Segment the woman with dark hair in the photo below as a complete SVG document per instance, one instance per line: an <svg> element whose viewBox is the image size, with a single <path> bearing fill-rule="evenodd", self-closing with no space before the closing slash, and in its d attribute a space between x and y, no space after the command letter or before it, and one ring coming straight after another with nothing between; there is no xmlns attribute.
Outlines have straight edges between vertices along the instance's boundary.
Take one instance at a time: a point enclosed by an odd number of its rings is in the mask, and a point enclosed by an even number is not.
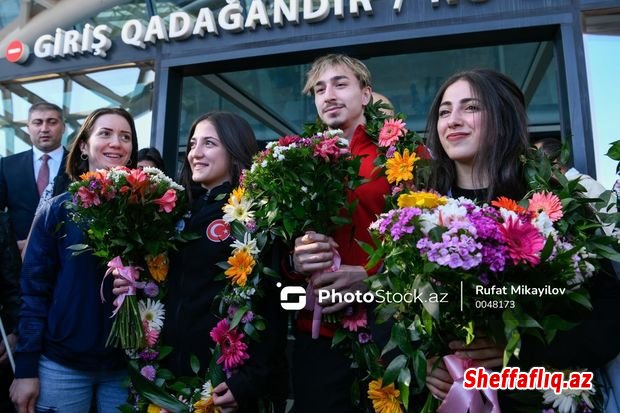
<svg viewBox="0 0 620 413"><path fill-rule="evenodd" d="M489 201L501 195L520 199L526 192L520 158L529 148L526 110L523 94L511 79L498 72L481 69L455 74L442 85L433 102L429 113L427 125L427 144L434 158L431 186L443 194L452 191L452 196L471 195L481 201Z"/></svg>
<svg viewBox="0 0 620 413"><path fill-rule="evenodd" d="M103 288L107 300L103 303L98 295L105 271L100 259L87 252L74 256L70 247L84 242L82 229L70 219L65 203L71 202L70 193L66 192L50 200L35 217L25 255L20 280L22 303L20 308L18 327L19 335L15 353L16 368L14 381L11 387L11 397L19 412L50 411L83 413L89 411L93 399L99 413L117 411L117 407L126 402L128 391L124 382L127 376L126 363L122 351L105 346L112 325L113 297L107 279ZM113 108L102 108L94 111L86 118L71 147L67 161L67 173L74 181L85 172L125 165L132 168L136 166L137 138L133 118L126 110Z"/></svg>
<svg viewBox="0 0 620 413"><path fill-rule="evenodd" d="M523 94L510 78L498 72L482 69L459 73L449 78L440 88L429 113L427 127L427 143L436 161L433 167L432 186L440 192L456 197L463 196L486 203L500 196L522 199L527 190L521 158L528 150L527 118ZM620 322L617 309L620 287L617 281L603 274L598 274L591 279L589 286L593 310L572 330L559 332L549 346L530 336L524 336L519 359L510 361L525 369L542 365L560 369L579 367L592 369L599 367L615 357L620 350ZM458 341L449 342L449 349L460 357L470 359L473 367L501 368L505 343L495 343L489 338L478 336L469 347ZM431 357L427 363L427 388L438 399L444 400L453 382L443 362ZM518 395L508 401L506 392L499 392L502 411L519 411L517 405L529 398Z"/></svg>
<svg viewBox="0 0 620 413"><path fill-rule="evenodd" d="M165 166L164 161L159 151L154 147L150 147L138 150L138 159L137 166L140 168L149 167L153 167L163 171L165 170Z"/></svg>
<svg viewBox="0 0 620 413"><path fill-rule="evenodd" d="M242 170L250 167L253 155L257 152L257 143L250 125L238 115L225 112L210 112L198 118L192 125L187 140L187 150L180 177L190 199L190 216L185 222L185 231L199 234L200 238L179 245L179 249L171 254L169 275L167 279L166 316L162 332L162 343L173 348L172 353L161 362L177 376L194 376L189 358L194 354L200 362L200 375L204 375L210 361L214 344L209 334L219 321L216 297L226 286L227 280L216 277L223 272L216 264L225 261L230 257L232 238L227 225L224 221L222 208L226 203L231 192L238 183ZM214 404L223 412L256 412L258 399L270 399L275 403L286 398L286 371L275 371L281 363L286 343L286 317L279 304L279 292L274 285L264 286L267 293L259 305L259 312L266 318L267 329L261 333L261 343L252 342L249 349L250 359L222 383L214 388ZM114 294L124 293L127 289L127 281L116 278ZM283 378L280 383L274 384L276 378Z"/></svg>

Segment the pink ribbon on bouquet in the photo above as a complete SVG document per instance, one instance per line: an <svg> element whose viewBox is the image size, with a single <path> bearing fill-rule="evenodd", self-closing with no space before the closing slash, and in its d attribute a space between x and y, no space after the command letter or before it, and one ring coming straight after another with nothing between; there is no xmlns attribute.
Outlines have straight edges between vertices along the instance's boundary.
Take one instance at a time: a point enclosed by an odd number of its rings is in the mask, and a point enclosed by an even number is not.
<svg viewBox="0 0 620 413"><path fill-rule="evenodd" d="M497 396L497 391L489 389L479 390L466 390L463 386L465 372L471 365L471 360L466 360L453 355L443 356L443 360L450 375L454 381L445 399L438 409L438 413L476 413L501 413ZM485 404L482 399L481 392L486 396L488 402Z"/></svg>
<svg viewBox="0 0 620 413"><path fill-rule="evenodd" d="M333 259L333 264L328 270L315 272L311 277L306 288L306 303L305 310L313 310L311 334L313 339L317 339L320 334L320 329L322 314L322 309L314 293L313 282L315 278L324 273L337 271L340 267L341 263L341 259L340 255L336 249L332 247Z"/></svg>
<svg viewBox="0 0 620 413"><path fill-rule="evenodd" d="M138 283L140 267L132 266L124 266L120 257L121 256L117 256L107 263L108 268L102 280L100 288L100 295L102 302L105 302L103 291L103 285L107 276L111 274L114 270L118 270L119 276L129 282L128 292L118 295L115 299L113 303L115 307L112 316L113 317L117 314L126 296L132 295L136 295L136 289L143 287L142 283Z"/></svg>

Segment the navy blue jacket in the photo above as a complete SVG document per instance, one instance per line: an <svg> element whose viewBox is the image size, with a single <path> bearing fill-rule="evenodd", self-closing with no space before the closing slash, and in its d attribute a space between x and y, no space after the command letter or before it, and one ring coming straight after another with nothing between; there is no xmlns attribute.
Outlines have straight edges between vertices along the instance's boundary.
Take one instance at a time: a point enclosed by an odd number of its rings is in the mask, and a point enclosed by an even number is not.
<svg viewBox="0 0 620 413"><path fill-rule="evenodd" d="M73 256L69 246L84 243L82 231L68 216L68 211L64 205L70 198L68 192L54 198L35 218L21 273L20 284L22 296L18 325L18 341L15 353L16 367L15 378L38 378L38 363L41 355L70 368L88 371L107 371L125 368L124 356L120 350L104 347L112 325L113 297L111 293L111 277L107 278L103 290L106 296L106 302L102 304L99 292L105 269L100 259L86 252Z"/></svg>
<svg viewBox="0 0 620 413"><path fill-rule="evenodd" d="M0 159L0 210L8 209L16 239L24 240L28 235L40 197L37 190L33 167L33 150L29 150ZM58 174L55 178L53 196L58 195L66 191L69 181L65 171L67 152L65 150Z"/></svg>

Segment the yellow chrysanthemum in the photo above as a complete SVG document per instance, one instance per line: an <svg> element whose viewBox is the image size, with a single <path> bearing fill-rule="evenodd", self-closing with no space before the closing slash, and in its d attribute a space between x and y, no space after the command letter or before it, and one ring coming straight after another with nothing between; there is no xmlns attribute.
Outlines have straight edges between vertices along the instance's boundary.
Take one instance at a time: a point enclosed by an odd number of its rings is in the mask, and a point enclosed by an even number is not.
<svg viewBox="0 0 620 413"><path fill-rule="evenodd" d="M193 407L195 408L194 412L199 413L214 413L216 412L213 400L211 397L207 399L202 399L196 402Z"/></svg>
<svg viewBox="0 0 620 413"><path fill-rule="evenodd" d="M148 269L150 274L157 282L161 282L165 280L167 276L168 272L169 264L168 256L166 252L154 256L148 255L145 257Z"/></svg>
<svg viewBox="0 0 620 413"><path fill-rule="evenodd" d="M160 413L162 409L158 406L153 404L149 404L147 409L147 413Z"/></svg>
<svg viewBox="0 0 620 413"><path fill-rule="evenodd" d="M237 203L241 202L245 194L245 188L243 187L238 187L234 189L233 190L228 200L228 204L233 205L235 205L235 199Z"/></svg>
<svg viewBox="0 0 620 413"><path fill-rule="evenodd" d="M372 401L373 407L376 413L402 413L401 403L399 400L400 392L395 387L393 383L385 387L382 386L382 379L374 380L369 383L368 396L371 401Z"/></svg>
<svg viewBox="0 0 620 413"><path fill-rule="evenodd" d="M436 207L439 205L445 205L447 201L445 197L441 197L435 193L429 192L414 192L400 195L398 199L398 208L413 207L431 209Z"/></svg>
<svg viewBox="0 0 620 413"><path fill-rule="evenodd" d="M410 154L408 149L405 149L402 155L398 152L395 152L393 157L387 160L386 165L386 169L387 179L389 183L397 183L401 181L413 180L413 164L419 159L415 153Z"/></svg>
<svg viewBox="0 0 620 413"><path fill-rule="evenodd" d="M240 250L228 259L228 263L232 266L225 271L225 275L229 278L231 278L234 283L240 286L245 286L247 281L247 277L252 271L255 261L251 255L247 251Z"/></svg>

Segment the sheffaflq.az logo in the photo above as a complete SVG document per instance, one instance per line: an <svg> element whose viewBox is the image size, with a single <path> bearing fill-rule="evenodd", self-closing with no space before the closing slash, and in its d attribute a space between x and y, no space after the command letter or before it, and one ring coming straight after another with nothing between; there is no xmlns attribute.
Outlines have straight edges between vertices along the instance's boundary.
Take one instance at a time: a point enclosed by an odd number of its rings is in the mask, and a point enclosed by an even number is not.
<svg viewBox="0 0 620 413"><path fill-rule="evenodd" d="M281 307L286 310L299 310L303 309L306 305L306 291L304 287L298 286L286 286L280 291L280 295ZM279 281L277 285L279 289L282 285Z"/></svg>

